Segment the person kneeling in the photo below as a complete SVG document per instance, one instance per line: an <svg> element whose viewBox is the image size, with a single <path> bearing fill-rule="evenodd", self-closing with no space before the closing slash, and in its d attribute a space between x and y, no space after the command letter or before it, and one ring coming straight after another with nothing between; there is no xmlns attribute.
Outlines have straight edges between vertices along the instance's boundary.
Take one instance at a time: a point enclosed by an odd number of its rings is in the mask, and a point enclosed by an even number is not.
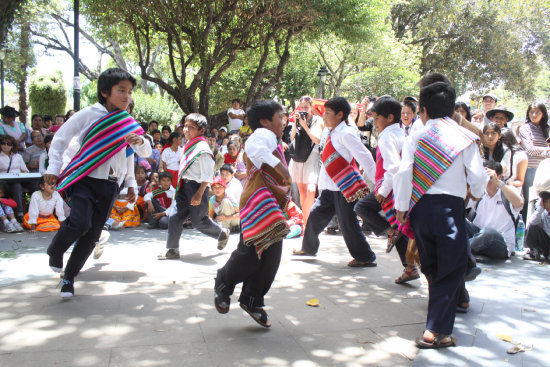
<svg viewBox="0 0 550 367"><path fill-rule="evenodd" d="M211 187L214 194L211 197L209 201L209 217L221 224L222 228L229 228L233 234L240 232L240 225L239 208L238 204L225 193L226 185L224 178L217 176L219 177L214 177Z"/></svg>
<svg viewBox="0 0 550 367"><path fill-rule="evenodd" d="M175 190L172 185L173 178L170 172L163 172L159 174L159 186L144 196L144 200L147 208L147 215L149 224L147 228L152 229L156 228L167 229L170 213L172 209L174 201L172 199L175 194Z"/></svg>
<svg viewBox="0 0 550 367"><path fill-rule="evenodd" d="M536 205L536 210L529 219L526 232L525 247L529 248L529 252L524 257L523 259L540 261L544 255L548 261L549 257L550 243L550 186L548 191L542 191L539 195L540 199Z"/></svg>
<svg viewBox="0 0 550 367"><path fill-rule="evenodd" d="M485 160L484 165L490 178L484 194L481 198L475 205L475 217L471 223L467 221L468 233L473 255L483 255L495 259L506 259L514 252L515 246L515 231L519 218L519 214L523 206L523 200L519 194L513 186L505 184L502 180L502 173L503 169L499 162Z"/></svg>

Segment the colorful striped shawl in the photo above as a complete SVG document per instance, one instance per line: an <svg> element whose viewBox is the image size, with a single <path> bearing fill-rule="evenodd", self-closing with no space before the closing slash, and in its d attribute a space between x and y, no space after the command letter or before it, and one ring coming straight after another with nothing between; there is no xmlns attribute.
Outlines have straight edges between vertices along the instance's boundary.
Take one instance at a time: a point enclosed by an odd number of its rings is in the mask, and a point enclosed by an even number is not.
<svg viewBox="0 0 550 367"><path fill-rule="evenodd" d="M266 164L260 169L256 168L245 153L244 157L247 167L247 176L240 201L240 207L241 229L245 246L255 246L258 257L272 244L285 238L289 231L284 212L290 199L289 194L290 185L281 184L281 178L273 168ZM273 153L286 167L286 163L281 143Z"/></svg>
<svg viewBox="0 0 550 367"><path fill-rule="evenodd" d="M381 204L382 210L383 210L387 220L392 228L398 228L398 222L395 213L394 206L393 189ZM378 178L375 184L374 190L375 194L377 194L384 181L384 177L385 171L383 167L383 158L380 152L379 146L376 150L376 172L375 177Z"/></svg>
<svg viewBox="0 0 550 367"><path fill-rule="evenodd" d="M127 147L127 156L133 152L126 141L124 139L128 134L133 133L140 135L144 134L144 130L141 127L130 115L127 111L120 110L116 110L105 115L93 123L88 129L85 134L80 148L76 154L60 176L57 191L62 192L80 180L100 166L121 150Z"/></svg>
<svg viewBox="0 0 550 367"><path fill-rule="evenodd" d="M349 202L353 202L365 196L369 191L367 184L357 168L354 160L350 163L339 154L334 147L331 141L331 136L329 135L325 143L322 154L322 161L328 175L338 187L347 201Z"/></svg>
<svg viewBox="0 0 550 367"><path fill-rule="evenodd" d="M468 130L460 127L454 121L449 118L442 118L429 129L426 132L419 141L414 155L413 174L413 188L410 202L409 213L420 199L437 180L449 167L462 151L475 142L479 140L479 137Z"/></svg>
<svg viewBox="0 0 550 367"><path fill-rule="evenodd" d="M214 158L211 150L204 136L197 136L197 137L187 142L184 147L180 161L180 165L178 173L178 180L176 190L176 194L179 190L181 181L183 175L189 168L192 164L201 154L205 153L209 154L213 158Z"/></svg>

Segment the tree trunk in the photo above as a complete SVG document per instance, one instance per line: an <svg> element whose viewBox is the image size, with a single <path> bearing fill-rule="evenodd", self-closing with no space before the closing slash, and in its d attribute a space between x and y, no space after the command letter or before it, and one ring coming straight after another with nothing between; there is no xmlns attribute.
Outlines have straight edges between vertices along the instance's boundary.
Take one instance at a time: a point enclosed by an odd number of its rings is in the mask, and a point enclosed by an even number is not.
<svg viewBox="0 0 550 367"><path fill-rule="evenodd" d="M208 118L208 125L210 129L213 128L217 128L219 129L220 127L228 124L228 118L227 113L228 112L224 111L214 115L210 115Z"/></svg>

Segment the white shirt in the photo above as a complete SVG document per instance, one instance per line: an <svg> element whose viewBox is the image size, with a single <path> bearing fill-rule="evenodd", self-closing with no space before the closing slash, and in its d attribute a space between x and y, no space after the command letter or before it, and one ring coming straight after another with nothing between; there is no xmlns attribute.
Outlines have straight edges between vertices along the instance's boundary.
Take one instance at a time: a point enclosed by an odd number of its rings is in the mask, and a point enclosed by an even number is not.
<svg viewBox="0 0 550 367"><path fill-rule="evenodd" d="M29 207L29 217L28 224L37 224L37 219L39 215L44 216L48 216L54 213L54 209L57 217L59 221L63 221L66 219L63 206L63 200L60 195L56 190L50 199L46 200L43 196L41 191L35 191L32 195L30 200Z"/></svg>
<svg viewBox="0 0 550 367"><path fill-rule="evenodd" d="M487 192L485 192L476 209L476 215L473 221L473 224L482 229L487 228L491 228L501 233L502 234L507 245L509 256L513 250L514 252L515 244L515 226L503 203L501 190L499 189L496 194L491 198ZM517 217L522 208L514 209L511 203L509 203L512 214Z"/></svg>
<svg viewBox="0 0 550 367"><path fill-rule="evenodd" d="M248 158L259 170L264 163L265 163L272 167L277 166L281 161L273 155L273 151L277 148L278 142L277 136L272 131L265 128L257 128L247 140L245 147L245 152Z"/></svg>
<svg viewBox="0 0 550 367"><path fill-rule="evenodd" d="M73 137L78 137L77 141L81 145L86 132L91 125L100 118L108 113L107 109L99 102L76 113L66 122L61 127L56 133L49 149L49 164L45 174L51 174L56 176L60 175L63 162L63 154ZM90 177L107 180L112 169L111 175L118 177L118 183L120 186L124 180L127 187L137 187L134 174L134 158L133 154L126 158L126 149L122 149L108 160L87 175ZM151 146L142 139L142 144L138 145L130 144L131 148L142 157L149 157L151 153Z"/></svg>
<svg viewBox="0 0 550 367"><path fill-rule="evenodd" d="M513 156L509 155L508 157L507 166L513 168L510 170L508 170L507 175L502 176L505 177L505 181L509 180L510 179L516 180L517 176L518 164L523 161L528 161L528 157L526 152L522 150L519 150L514 152ZM502 159L503 163L505 158Z"/></svg>
<svg viewBox="0 0 550 367"><path fill-rule="evenodd" d="M197 182L206 182L211 183L213 179L214 173L214 165L215 163L211 155L206 153L201 153L182 176L183 178Z"/></svg>
<svg viewBox="0 0 550 367"><path fill-rule="evenodd" d="M241 109L236 110L232 108L229 108L227 112L229 124L229 129L230 131L237 130L243 125L243 120L241 119L234 119L229 116L229 112L230 113L237 115L242 115L246 113Z"/></svg>
<svg viewBox="0 0 550 367"><path fill-rule="evenodd" d="M233 177L226 186L225 192L227 196L231 198L235 203L239 203L240 201L240 197L243 190L243 189L242 185L240 181L234 177Z"/></svg>
<svg viewBox="0 0 550 367"><path fill-rule="evenodd" d="M536 225L540 225L548 236L550 236L550 214L539 204L537 204L536 209L531 215L529 218L529 222L528 224L529 226Z"/></svg>
<svg viewBox="0 0 550 367"><path fill-rule="evenodd" d="M23 158L20 154L16 153L11 153L11 166L10 163L10 156L6 155L4 152L0 152L0 173L8 173L7 169L9 168L9 173L20 173L22 172L27 173L29 172L24 162Z"/></svg>
<svg viewBox="0 0 550 367"><path fill-rule="evenodd" d="M467 189L467 183L470 185L471 193L474 197L481 197L486 187L489 178L484 168L477 144L474 143L462 151L448 168L431 187L427 190L426 194L445 194L459 197L463 199L466 197ZM395 175L393 187L394 191L394 206L396 210L405 212L409 210L409 205L412 192L412 186L414 155L419 141L423 136L439 119L427 120L425 126L407 137L402 149L402 158L399 170ZM457 125L457 128L464 129Z"/></svg>
<svg viewBox="0 0 550 367"><path fill-rule="evenodd" d="M393 188L393 177L398 172L401 160L401 152L403 144L405 140L405 131L397 124L393 124L386 127L378 136L378 148L383 159L383 167L385 171L384 175L384 179L382 184L378 191L382 196L387 197Z"/></svg>
<svg viewBox="0 0 550 367"><path fill-rule="evenodd" d="M340 124L331 130L330 135L331 142L335 149L347 162L351 162L354 158L364 170L369 180L374 182L375 172L375 163L371 154L364 146L353 128L349 126L344 122L341 122ZM319 190L322 190L341 191L336 184L328 175L323 164L321 164L318 185Z"/></svg>
<svg viewBox="0 0 550 367"><path fill-rule="evenodd" d="M183 148L179 147L177 151L175 152L170 148L172 147L168 147L162 152L161 159L166 165L167 169L176 171L179 170L179 164L181 156L182 156Z"/></svg>

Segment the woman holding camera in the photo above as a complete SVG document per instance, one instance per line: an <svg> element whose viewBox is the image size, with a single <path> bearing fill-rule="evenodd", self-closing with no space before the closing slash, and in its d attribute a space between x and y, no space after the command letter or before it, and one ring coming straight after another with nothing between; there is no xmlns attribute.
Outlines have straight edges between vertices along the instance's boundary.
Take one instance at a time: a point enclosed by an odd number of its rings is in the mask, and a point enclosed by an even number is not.
<svg viewBox="0 0 550 367"><path fill-rule="evenodd" d="M299 100L299 106L300 110L295 114L295 121L291 134L291 144L294 148L290 150L292 158L289 167L292 178L297 185L300 195L300 202L304 220L304 228L306 224L310 210L314 202L317 188L317 184L321 162L319 148L320 137L324 126L322 117L317 114L313 114L312 98L308 96L302 96Z"/></svg>

